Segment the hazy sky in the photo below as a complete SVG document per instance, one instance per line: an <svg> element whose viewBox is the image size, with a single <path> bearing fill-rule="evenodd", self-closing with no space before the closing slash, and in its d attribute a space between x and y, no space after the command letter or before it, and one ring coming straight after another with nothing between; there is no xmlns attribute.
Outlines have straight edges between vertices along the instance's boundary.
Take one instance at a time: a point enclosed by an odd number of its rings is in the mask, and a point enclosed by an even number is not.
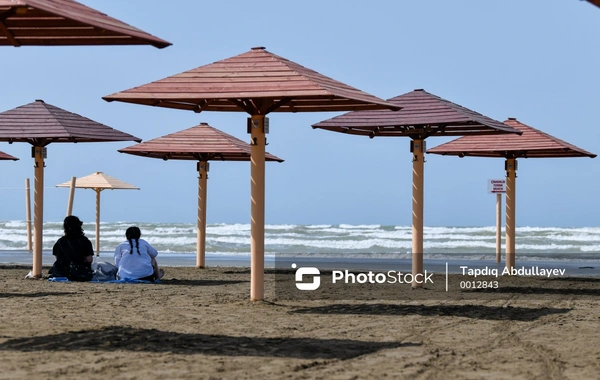
<svg viewBox="0 0 600 380"><path fill-rule="evenodd" d="M312 1L232 1L80 0L86 4L174 44L162 50L147 46L125 47L1 47L0 112L39 99L147 140L206 122L247 142L246 113L200 113L104 101L100 97L246 52L255 45L384 99L420 88L498 120L512 117L594 153L600 153L600 9L579 0L430 0ZM410 225L412 165L408 138L367 138L311 129L310 125L337 114L333 113L271 114L268 151L286 160L283 164L267 163L266 186L266 223L271 224L328 224L332 223ZM116 152L134 143L49 144L45 182L45 221L59 221L64 217L69 190L54 185L99 171L142 188L138 191L103 191L102 196L102 221L196 222L197 174L194 161L161 161ZM517 183L517 226L600 226L600 159L569 158L565 159L520 159ZM493 226L495 219L495 197L487 193L486 180L505 176L503 159L441 157L428 154L425 172L425 226ZM213 162L208 176L208 223L249 223L250 205L249 163ZM0 161L0 221L25 219L24 182L28 176L33 182L33 161L28 143L0 143L0 150L21 158L20 162ZM94 191L79 189L75 196L74 213L87 221L94 220ZM429 148L449 140L431 137L427 142Z"/></svg>

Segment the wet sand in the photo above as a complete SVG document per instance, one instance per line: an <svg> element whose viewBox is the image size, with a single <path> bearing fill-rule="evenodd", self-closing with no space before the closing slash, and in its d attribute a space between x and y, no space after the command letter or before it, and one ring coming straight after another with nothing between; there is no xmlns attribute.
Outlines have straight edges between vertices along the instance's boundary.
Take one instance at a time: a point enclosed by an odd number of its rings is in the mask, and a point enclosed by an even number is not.
<svg viewBox="0 0 600 380"><path fill-rule="evenodd" d="M446 293L442 279L424 289L379 288L373 293L354 287L346 287L334 294L316 293L312 299L297 299L278 282L275 270L266 270L266 301L249 302L249 269L236 267L197 269L190 267L166 267L166 276L160 284L62 283L24 279L31 266L1 265L0 270L0 379L40 378L81 379L154 379L237 379L241 378L292 379L414 378L419 379L457 378L462 379L585 379L600 378L600 277L569 277L557 279L519 278L503 279L499 289L469 291L453 288ZM451 276L452 283L457 284L459 279Z"/></svg>

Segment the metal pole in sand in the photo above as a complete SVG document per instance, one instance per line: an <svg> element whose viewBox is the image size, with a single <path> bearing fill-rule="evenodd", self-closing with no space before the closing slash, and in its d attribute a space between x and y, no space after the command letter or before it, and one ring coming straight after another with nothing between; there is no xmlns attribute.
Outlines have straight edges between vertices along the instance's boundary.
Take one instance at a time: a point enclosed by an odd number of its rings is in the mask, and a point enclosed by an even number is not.
<svg viewBox="0 0 600 380"><path fill-rule="evenodd" d="M30 188L30 182L29 178L26 178L25 183L26 210L26 219L27 241L27 247L28 251L32 251L32 234L31 211Z"/></svg>
<svg viewBox="0 0 600 380"><path fill-rule="evenodd" d="M100 192L103 190L100 188L95 188L96 196L96 213L95 230L95 234L96 238L95 245L96 256L99 256L100 250Z"/></svg>
<svg viewBox="0 0 600 380"><path fill-rule="evenodd" d="M266 143L265 126L265 115L252 115L250 120L251 148L251 292L250 296L252 301L262 300L264 297L264 225L265 219L264 215L265 211L265 147Z"/></svg>
<svg viewBox="0 0 600 380"><path fill-rule="evenodd" d="M44 168L45 164L44 159L45 148L40 146L34 146L33 150L35 162L34 171L34 229L33 233L34 237L33 248L33 266L31 276L35 278L42 278L42 264L43 220L43 199L44 177Z"/></svg>
<svg viewBox="0 0 600 380"><path fill-rule="evenodd" d="M413 278L412 287L414 288L423 286L423 219L424 165L424 156L425 148L423 139L416 139L411 141L411 151L413 155L412 214L412 272ZM421 282L417 282L417 275L419 275Z"/></svg>
<svg viewBox="0 0 600 380"><path fill-rule="evenodd" d="M513 158L507 158L505 166L507 179L506 194L506 266L510 271L515 265L515 235L516 223L515 219L516 215L516 179L517 161Z"/></svg>
<svg viewBox="0 0 600 380"><path fill-rule="evenodd" d="M207 196L207 183L209 167L208 161L199 161L197 167L199 174L198 200L197 233L197 253L196 268L205 268L206 228L206 218Z"/></svg>
<svg viewBox="0 0 600 380"><path fill-rule="evenodd" d="M73 176L71 180L69 196L66 216L68 216L72 215L73 204L75 188L76 181L76 177Z"/></svg>
<svg viewBox="0 0 600 380"><path fill-rule="evenodd" d="M501 263L501 218L502 198L502 194L497 192L496 197L496 263Z"/></svg>

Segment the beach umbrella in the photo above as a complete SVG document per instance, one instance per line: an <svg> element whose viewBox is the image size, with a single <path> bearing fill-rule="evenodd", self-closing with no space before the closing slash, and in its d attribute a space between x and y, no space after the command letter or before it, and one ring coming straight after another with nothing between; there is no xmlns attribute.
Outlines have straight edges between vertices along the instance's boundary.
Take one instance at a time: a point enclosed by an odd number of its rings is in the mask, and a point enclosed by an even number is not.
<svg viewBox="0 0 600 380"><path fill-rule="evenodd" d="M139 188L107 175L102 172L96 172L87 176L75 179L74 188L93 189L96 194L96 210L95 229L96 239L95 244L96 256L99 256L100 250L100 195L101 191L108 189L112 190L117 189L126 189L139 190ZM73 181L69 181L56 185L56 187L71 187ZM69 199L69 205L72 205L72 199Z"/></svg>
<svg viewBox="0 0 600 380"><path fill-rule="evenodd" d="M597 5L595 6L600 7L600 0L588 0L588 2L590 2L592 4Z"/></svg>
<svg viewBox="0 0 600 380"><path fill-rule="evenodd" d="M19 160L19 159L6 153L0 151L0 160L15 160L13 161Z"/></svg>
<svg viewBox="0 0 600 380"><path fill-rule="evenodd" d="M272 112L298 112L341 111L379 109L398 109L398 106L344 84L268 51L263 47L256 47L245 53L194 69L157 81L104 97L108 101L117 101L200 112L205 111L226 111L245 112L251 115L246 126L251 139L251 300L259 300L264 298L264 190L266 133L269 129L268 119L264 116Z"/></svg>
<svg viewBox="0 0 600 380"><path fill-rule="evenodd" d="M410 137L410 150L413 156L412 209L412 261L413 287L421 287L422 283L418 281L417 276L423 277L423 211L425 139L432 136L451 136L508 133L520 133L520 132L500 122L420 89L387 100L403 108L399 111L393 112L386 110L351 112L314 124L313 127L337 132L373 137Z"/></svg>
<svg viewBox="0 0 600 380"><path fill-rule="evenodd" d="M41 45L45 46L56 45L152 45L158 48L168 47L170 43L145 32L87 6L72 0L0 0L0 45L22 46Z"/></svg>
<svg viewBox="0 0 600 380"><path fill-rule="evenodd" d="M516 172L518 167L517 158L587 157L594 158L596 154L591 153L539 130L524 124L514 118L510 118L503 123L520 131L523 135L481 136L465 136L428 150L427 153L446 155L482 157L498 157L505 158L506 182L506 210L505 214L506 224L506 267L511 270L515 265L516 193Z"/></svg>
<svg viewBox="0 0 600 380"><path fill-rule="evenodd" d="M251 148L249 144L238 139L205 123L201 124L188 129L170 134L119 150L119 152L146 157L168 160L192 160L197 161L197 171L199 172L198 195L197 235L197 254L196 267L205 268L207 183L209 167L209 161L250 161ZM282 159L265 152L265 160L283 162Z"/></svg>
<svg viewBox="0 0 600 380"><path fill-rule="evenodd" d="M41 278L42 272L43 196L45 158L47 153L47 146L52 143L108 142L117 141L141 141L141 139L131 135L114 129L79 115L46 103L41 100L0 113L0 141L11 142L24 142L32 145L32 156L35 162L34 169L34 232L33 267L32 276Z"/></svg>

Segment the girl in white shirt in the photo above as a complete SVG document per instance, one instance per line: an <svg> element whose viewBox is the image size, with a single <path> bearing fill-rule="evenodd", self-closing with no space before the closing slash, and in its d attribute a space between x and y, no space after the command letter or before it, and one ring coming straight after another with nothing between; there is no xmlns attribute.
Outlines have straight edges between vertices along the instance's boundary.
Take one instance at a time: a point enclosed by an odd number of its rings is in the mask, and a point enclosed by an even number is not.
<svg viewBox="0 0 600 380"><path fill-rule="evenodd" d="M118 268L117 277L120 279L132 279L154 281L161 279L164 275L164 271L158 268L156 257L158 254L157 250L141 237L141 230L137 227L133 226L126 229L126 235L127 241L119 244L115 250L114 258L115 264Z"/></svg>

